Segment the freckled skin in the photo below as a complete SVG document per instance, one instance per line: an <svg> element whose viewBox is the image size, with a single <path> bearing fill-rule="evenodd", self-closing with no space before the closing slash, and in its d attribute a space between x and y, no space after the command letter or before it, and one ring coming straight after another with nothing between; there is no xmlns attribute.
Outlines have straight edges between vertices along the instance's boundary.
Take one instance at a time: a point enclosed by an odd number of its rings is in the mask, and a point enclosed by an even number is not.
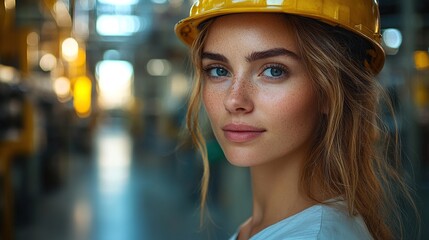
<svg viewBox="0 0 429 240"><path fill-rule="evenodd" d="M234 14L218 18L212 25L202 52L210 52L223 55L228 59L227 63L217 61L210 59L202 59L203 67L215 64L220 65L228 70L231 76L221 81L212 81L205 76L203 88L203 102L211 123L214 132L228 160L234 165L250 167L277 163L286 164L293 163L300 165L308 152L318 118L317 100L310 80L300 59L296 59L289 56L279 56L253 61L245 60L253 52L276 48L284 48L299 55L298 47L290 28L281 15L273 14ZM243 143L233 143L226 138L222 129L225 125L230 123L251 125L266 130L259 137ZM261 76L267 64L275 63L286 66L289 70L288 76L274 81Z"/></svg>

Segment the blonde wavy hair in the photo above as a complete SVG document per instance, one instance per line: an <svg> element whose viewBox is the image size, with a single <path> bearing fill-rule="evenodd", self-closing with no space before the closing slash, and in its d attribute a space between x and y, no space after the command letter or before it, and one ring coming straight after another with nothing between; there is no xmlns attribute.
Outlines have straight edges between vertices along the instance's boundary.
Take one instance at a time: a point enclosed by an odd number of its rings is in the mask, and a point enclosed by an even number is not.
<svg viewBox="0 0 429 240"><path fill-rule="evenodd" d="M366 67L368 43L360 37L340 28L335 27L307 18L285 14L285 19L294 30L299 49L299 53L308 72L319 100L319 108L324 110L313 142L313 146L301 175L301 183L303 188L311 198L320 202L312 190L318 184L328 196L343 196L348 205L349 215L361 214L374 239L392 239L403 236L400 207L405 200L413 210L417 209L410 194L410 189L403 177L399 147L398 129L389 129L381 119L380 106L387 106L393 116L393 109L387 96L373 74ZM209 166L206 146L199 124L199 117L201 109L202 74L201 55L207 34L213 19L201 24L199 35L191 47L191 56L194 67L194 84L189 101L186 124L195 145L201 153L204 167L201 188L201 209L205 209L209 179Z"/></svg>

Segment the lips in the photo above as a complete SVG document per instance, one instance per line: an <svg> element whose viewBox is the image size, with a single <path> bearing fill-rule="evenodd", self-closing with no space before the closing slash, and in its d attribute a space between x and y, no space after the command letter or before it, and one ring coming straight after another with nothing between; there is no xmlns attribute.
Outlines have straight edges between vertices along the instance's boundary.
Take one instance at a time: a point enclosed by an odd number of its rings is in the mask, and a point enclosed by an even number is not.
<svg viewBox="0 0 429 240"><path fill-rule="evenodd" d="M257 138L263 134L267 130L265 129L256 127L244 124L226 124L222 129L224 133L225 138L231 142L240 143L248 142Z"/></svg>

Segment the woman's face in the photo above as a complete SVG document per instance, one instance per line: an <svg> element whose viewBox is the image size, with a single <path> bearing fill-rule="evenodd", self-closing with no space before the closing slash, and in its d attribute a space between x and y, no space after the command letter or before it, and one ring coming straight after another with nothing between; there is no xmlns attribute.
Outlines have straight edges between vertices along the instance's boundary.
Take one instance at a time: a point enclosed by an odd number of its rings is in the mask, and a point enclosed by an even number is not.
<svg viewBox="0 0 429 240"><path fill-rule="evenodd" d="M299 54L293 31L286 21L283 15L275 14L235 14L221 17L215 20L210 27L206 41L203 48L202 58L203 78L203 101L215 135L221 146L227 158L232 164L240 166L255 166L273 162L302 161L308 152L318 119L319 113L317 101L312 85Z"/></svg>

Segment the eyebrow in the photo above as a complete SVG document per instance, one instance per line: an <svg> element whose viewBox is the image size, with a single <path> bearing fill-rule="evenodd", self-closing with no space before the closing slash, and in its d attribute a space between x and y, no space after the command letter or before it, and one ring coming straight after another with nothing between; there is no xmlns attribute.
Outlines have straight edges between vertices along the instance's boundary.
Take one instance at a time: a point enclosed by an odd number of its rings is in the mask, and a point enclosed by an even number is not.
<svg viewBox="0 0 429 240"><path fill-rule="evenodd" d="M297 60L301 59L300 58L297 54L291 51L284 48L272 48L274 49L270 49L262 51L254 52L245 58L248 62L252 62L258 60L264 59L272 57L283 56L288 56L293 58ZM224 55L210 52L203 52L201 57L203 58L201 59L207 59L224 62L227 63L229 62L227 58Z"/></svg>
<svg viewBox="0 0 429 240"><path fill-rule="evenodd" d="M267 58L281 56L288 56L293 58L297 60L301 59L300 58L297 54L291 51L284 48L275 48L267 50L256 52L251 53L246 59L249 63L250 62Z"/></svg>
<svg viewBox="0 0 429 240"><path fill-rule="evenodd" d="M212 60L219 61L223 62L228 63L228 60L224 55L215 53L207 52L203 52L201 58L204 59L208 59Z"/></svg>

